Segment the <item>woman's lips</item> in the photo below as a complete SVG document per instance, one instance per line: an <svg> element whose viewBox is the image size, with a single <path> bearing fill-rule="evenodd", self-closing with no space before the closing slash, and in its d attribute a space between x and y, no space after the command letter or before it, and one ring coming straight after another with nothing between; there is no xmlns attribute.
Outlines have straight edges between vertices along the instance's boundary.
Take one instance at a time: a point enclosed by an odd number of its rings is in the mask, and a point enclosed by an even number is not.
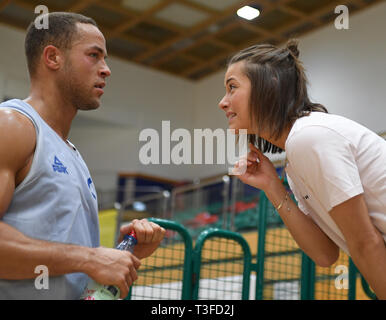
<svg viewBox="0 0 386 320"><path fill-rule="evenodd" d="M232 112L228 112L226 113L226 117L227 117L229 121L233 119L236 115L236 113Z"/></svg>

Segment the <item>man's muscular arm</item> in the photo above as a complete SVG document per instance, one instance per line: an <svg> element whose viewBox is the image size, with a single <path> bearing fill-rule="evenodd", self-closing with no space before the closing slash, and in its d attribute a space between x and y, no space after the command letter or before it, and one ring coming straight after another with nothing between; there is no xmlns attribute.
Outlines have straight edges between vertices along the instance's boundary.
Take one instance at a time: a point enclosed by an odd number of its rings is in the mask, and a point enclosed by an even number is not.
<svg viewBox="0 0 386 320"><path fill-rule="evenodd" d="M122 296L127 295L130 286L137 277L136 270L140 264L139 259L130 253L106 248L92 248L40 240L28 237L11 226L0 220L0 279L30 279L36 277L34 270L37 265L44 265L48 267L49 274L53 276L76 272L82 272L87 274L95 280L103 284L116 285L120 288ZM16 111L8 109L0 110L0 219L4 216L11 202L15 188L27 173L32 160L36 144L36 132L32 123L28 118Z"/></svg>

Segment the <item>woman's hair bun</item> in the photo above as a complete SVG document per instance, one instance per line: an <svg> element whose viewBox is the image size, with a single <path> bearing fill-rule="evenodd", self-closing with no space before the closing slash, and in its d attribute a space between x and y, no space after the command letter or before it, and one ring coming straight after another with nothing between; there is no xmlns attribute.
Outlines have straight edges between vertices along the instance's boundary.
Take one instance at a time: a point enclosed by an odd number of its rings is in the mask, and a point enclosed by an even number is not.
<svg viewBox="0 0 386 320"><path fill-rule="evenodd" d="M298 43L300 42L296 39L291 39L287 42L286 47L291 53L294 57L298 58L299 56Z"/></svg>

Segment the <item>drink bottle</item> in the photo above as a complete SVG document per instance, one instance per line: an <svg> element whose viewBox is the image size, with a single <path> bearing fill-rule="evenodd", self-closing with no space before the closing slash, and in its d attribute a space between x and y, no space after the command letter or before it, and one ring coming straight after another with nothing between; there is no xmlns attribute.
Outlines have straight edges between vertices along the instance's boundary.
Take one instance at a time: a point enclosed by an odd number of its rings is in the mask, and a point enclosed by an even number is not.
<svg viewBox="0 0 386 320"><path fill-rule="evenodd" d="M103 285L96 282L93 280L91 278L84 292L81 297L82 300L115 300L119 299L120 295L120 291L117 286L109 285ZM125 235L123 241L119 243L116 249L121 250L125 250L133 253L134 248L137 243L136 236L134 230L129 234Z"/></svg>

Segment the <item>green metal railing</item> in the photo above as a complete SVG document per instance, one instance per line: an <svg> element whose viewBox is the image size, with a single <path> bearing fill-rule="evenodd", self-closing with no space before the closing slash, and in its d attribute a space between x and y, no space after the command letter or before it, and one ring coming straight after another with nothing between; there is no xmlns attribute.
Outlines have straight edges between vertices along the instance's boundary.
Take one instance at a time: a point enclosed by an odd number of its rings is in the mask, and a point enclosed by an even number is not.
<svg viewBox="0 0 386 320"><path fill-rule="evenodd" d="M208 229L200 234L195 245L194 256L194 275L196 280L194 284L192 299L231 300L235 299L240 300L249 300L251 254L249 246L245 239L239 234L234 232L217 229Z"/></svg>
<svg viewBox="0 0 386 320"><path fill-rule="evenodd" d="M281 296L285 299L317 300L326 299L344 299L355 300L357 296L357 279L361 276L361 283L364 293L371 299L376 299L375 295L357 269L351 259L345 253L341 252L338 261L332 266L328 268L317 267L313 261L293 243L293 239L285 227L278 214L263 192L261 192L259 205L258 242L257 262L254 269L257 275L256 286L256 300L269 299L274 299ZM347 273L340 277L348 282L348 288L344 288L337 286L335 281L339 275L334 269L338 266L347 268Z"/></svg>
<svg viewBox="0 0 386 320"><path fill-rule="evenodd" d="M369 298L373 300L376 300L377 298L375 294L371 289L366 281L363 277L362 275L361 277L361 281L362 287L364 291Z"/></svg>
<svg viewBox="0 0 386 320"><path fill-rule="evenodd" d="M256 300L278 299L295 300L302 299L309 295L309 283L304 280L309 278L308 260L304 259L304 255L294 242L290 234L284 227L284 225L276 211L263 192L261 192L259 204L259 208L257 253L256 276Z"/></svg>
<svg viewBox="0 0 386 320"><path fill-rule="evenodd" d="M171 299L175 300L208 299L248 299L251 261L251 253L247 242L239 233L218 229L206 230L200 234L193 250L193 242L187 230L180 224L166 220L152 218L148 220L158 224L167 230L167 235L160 246L150 258L145 259L138 273L139 278L130 291L129 296L125 299Z"/></svg>
<svg viewBox="0 0 386 320"><path fill-rule="evenodd" d="M144 260L138 272L139 278L133 286L127 299L188 300L229 300L233 299L242 300L250 299L263 300L281 299L292 300L330 300L343 299L356 300L359 292L357 283L361 283L362 294L372 299L376 299L375 295L347 255L342 252L336 264L329 268L318 267L296 244L273 207L262 192L259 205L258 236L256 256L252 256L250 245L240 233L213 228L202 231L194 244L186 228L180 224L172 221L152 218L150 220L160 225L167 230L166 236L159 247L152 256ZM348 288L338 288L335 266L348 266L346 274L340 275L344 281L348 280ZM255 297L250 291L253 272L256 276Z"/></svg>
<svg viewBox="0 0 386 320"><path fill-rule="evenodd" d="M168 233L159 247L152 256L144 261L138 273L139 277L138 281L132 287L129 294L128 299L186 300L191 299L192 262L193 248L192 240L188 232L182 225L172 221L150 218L149 220L162 226Z"/></svg>

